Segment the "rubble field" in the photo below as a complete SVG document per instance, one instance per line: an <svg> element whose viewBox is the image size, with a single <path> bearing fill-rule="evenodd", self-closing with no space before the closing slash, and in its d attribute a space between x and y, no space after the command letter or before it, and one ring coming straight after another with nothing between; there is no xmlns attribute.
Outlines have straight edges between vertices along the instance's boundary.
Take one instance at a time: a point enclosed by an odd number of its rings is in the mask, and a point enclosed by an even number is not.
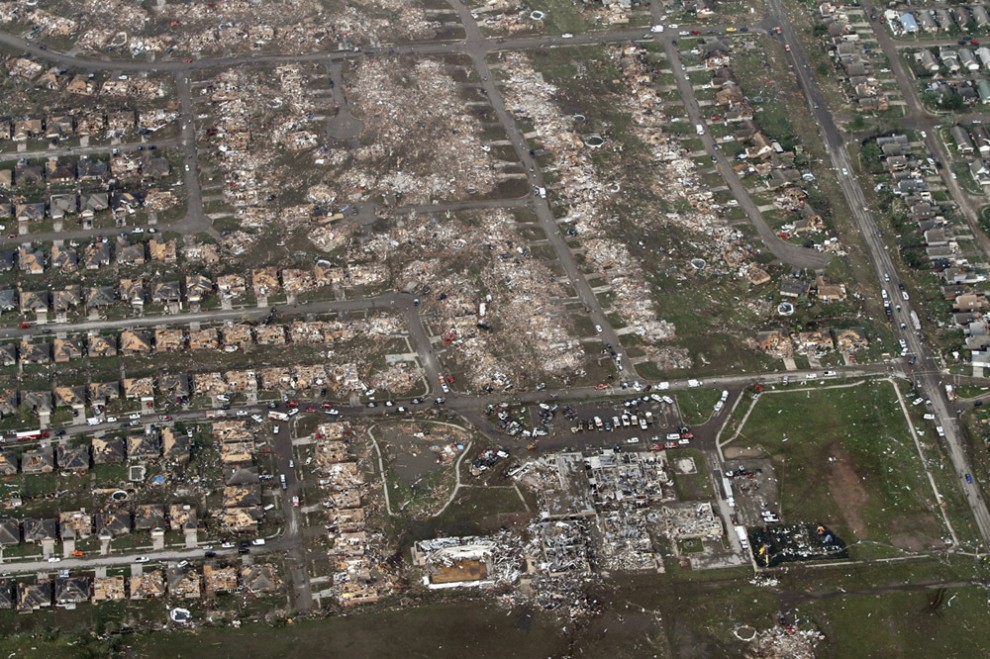
<svg viewBox="0 0 990 659"><path fill-rule="evenodd" d="M423 4L401 0L355 0L344 3L336 0L291 0L275 3L256 3L249 0L227 0L223 2L169 2L133 4L118 0L72 0L68 2L16 0L3 4L0 21L7 29L31 31L33 39L60 47L72 44L87 54L129 55L133 57L162 57L188 55L244 54L252 52L277 52L285 54L344 49L431 38L444 33L443 14L428 10Z"/></svg>

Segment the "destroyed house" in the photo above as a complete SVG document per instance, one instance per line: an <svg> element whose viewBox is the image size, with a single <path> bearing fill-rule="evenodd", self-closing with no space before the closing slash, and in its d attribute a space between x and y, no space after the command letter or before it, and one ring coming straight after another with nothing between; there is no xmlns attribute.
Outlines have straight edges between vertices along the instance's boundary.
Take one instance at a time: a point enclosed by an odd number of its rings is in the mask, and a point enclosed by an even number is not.
<svg viewBox="0 0 990 659"><path fill-rule="evenodd" d="M72 386L58 385L54 389L54 398L56 407L80 407L85 405L85 389L84 385L76 385Z"/></svg>
<svg viewBox="0 0 990 659"><path fill-rule="evenodd" d="M225 592L234 592L237 588L237 576L238 572L236 567L219 567L208 564L204 566L204 580L206 584L206 590L207 596L212 596L218 593Z"/></svg>
<svg viewBox="0 0 990 659"><path fill-rule="evenodd" d="M23 338L19 346L20 363L25 364L48 364L51 360L51 345L43 342L31 342Z"/></svg>
<svg viewBox="0 0 990 659"><path fill-rule="evenodd" d="M162 572L158 570L146 571L139 575L132 575L130 579L130 598L133 600L142 600L152 598L159 598L165 595L165 584Z"/></svg>
<svg viewBox="0 0 990 659"><path fill-rule="evenodd" d="M189 397L190 393L189 380L186 374L181 373L177 374L169 374L160 376L158 382L159 391L162 395L170 400L181 402Z"/></svg>
<svg viewBox="0 0 990 659"><path fill-rule="evenodd" d="M276 592L280 589L281 583L278 578L275 567L270 564L256 564L242 567L240 573L240 580L245 590L253 594L271 593Z"/></svg>
<svg viewBox="0 0 990 659"><path fill-rule="evenodd" d="M85 268L89 270L97 270L109 266L111 262L111 252L109 243L101 242L95 242L87 245L84 250L83 255L83 263Z"/></svg>
<svg viewBox="0 0 990 659"><path fill-rule="evenodd" d="M134 529L139 530L166 529L165 512L165 507L161 504L144 504L136 506L134 513Z"/></svg>
<svg viewBox="0 0 990 659"><path fill-rule="evenodd" d="M88 386L88 393L90 401L94 405L100 404L104 405L108 402L120 398L120 388L119 381L113 381L111 382L91 382Z"/></svg>
<svg viewBox="0 0 990 659"><path fill-rule="evenodd" d="M127 456L129 460L142 459L153 459L161 456L161 450L160 441L158 435L153 433L150 434L144 433L127 436Z"/></svg>
<svg viewBox="0 0 990 659"><path fill-rule="evenodd" d="M68 338L64 339L56 338L53 342L53 354L55 363L67 363L82 358L82 345L78 338Z"/></svg>
<svg viewBox="0 0 990 659"><path fill-rule="evenodd" d="M201 596L201 584L200 575L197 571L180 568L174 568L169 571L168 580L168 588L170 596L185 599L199 599Z"/></svg>
<svg viewBox="0 0 990 659"><path fill-rule="evenodd" d="M49 446L25 451L21 457L21 471L26 474L51 473L54 469L54 450Z"/></svg>
<svg viewBox="0 0 990 659"><path fill-rule="evenodd" d="M184 433L176 433L173 428L162 428L163 450L163 455L165 459L183 463L188 462L190 458L190 438Z"/></svg>
<svg viewBox="0 0 990 659"><path fill-rule="evenodd" d="M139 378L125 378L122 383L125 398L132 399L152 399L154 385L152 377L143 377Z"/></svg>
<svg viewBox="0 0 990 659"><path fill-rule="evenodd" d="M93 462L96 464L110 464L122 462L126 456L124 440L120 438L93 438L92 445Z"/></svg>
<svg viewBox="0 0 990 659"><path fill-rule="evenodd" d="M59 517L60 534L63 541L67 539L85 539L91 537L93 530L93 521L92 516L83 509L80 510L60 512Z"/></svg>
<svg viewBox="0 0 990 659"><path fill-rule="evenodd" d="M116 337L92 334L87 337L87 352L90 357L107 357L117 355L116 341Z"/></svg>
<svg viewBox="0 0 990 659"><path fill-rule="evenodd" d="M52 251L49 260L49 264L53 270L67 274L75 272L79 265L79 256L74 249L62 247L61 245L52 245Z"/></svg>
<svg viewBox="0 0 990 659"><path fill-rule="evenodd" d="M26 313L47 312L49 305L50 295L49 291L20 291L20 307L21 313Z"/></svg>
<svg viewBox="0 0 990 659"><path fill-rule="evenodd" d="M116 575L105 577L95 577L93 581L93 602L114 601L120 601L126 599L125 586L125 581L123 575Z"/></svg>
<svg viewBox="0 0 990 659"><path fill-rule="evenodd" d="M154 331L154 342L156 352L178 352L184 350L185 346L185 338L183 330L179 329L159 329Z"/></svg>
<svg viewBox="0 0 990 659"><path fill-rule="evenodd" d="M2 450L0 453L0 476L7 476L16 474L18 470L18 455L12 450Z"/></svg>
<svg viewBox="0 0 990 659"><path fill-rule="evenodd" d="M212 291L213 283L211 279L199 274L193 274L186 277L186 297L189 302L194 303L202 301Z"/></svg>
<svg viewBox="0 0 990 659"><path fill-rule="evenodd" d="M22 582L18 582L17 587L17 609L20 611L26 611L37 610L41 608L51 607L53 594L52 583L50 580L43 580L34 584L30 584Z"/></svg>
<svg viewBox="0 0 990 659"><path fill-rule="evenodd" d="M126 356L147 355L151 353L152 349L150 337L147 333L134 331L135 330L125 329L120 333L120 354Z"/></svg>
<svg viewBox="0 0 990 659"><path fill-rule="evenodd" d="M188 504L171 504L169 507L169 522L171 531L182 531L186 529L195 529L198 525L198 518L196 508Z"/></svg>

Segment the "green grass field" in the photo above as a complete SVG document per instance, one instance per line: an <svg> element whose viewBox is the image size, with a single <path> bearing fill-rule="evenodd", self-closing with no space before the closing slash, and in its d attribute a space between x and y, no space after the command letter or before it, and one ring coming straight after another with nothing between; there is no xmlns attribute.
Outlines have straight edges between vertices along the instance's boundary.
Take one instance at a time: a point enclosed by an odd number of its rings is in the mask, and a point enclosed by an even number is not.
<svg viewBox="0 0 990 659"><path fill-rule="evenodd" d="M721 395L721 390L706 388L696 388L678 392L675 397L684 422L688 424L701 424L708 420L714 412L714 407Z"/></svg>
<svg viewBox="0 0 990 659"><path fill-rule="evenodd" d="M918 550L940 545L944 527L935 507L934 496L921 465L891 382L874 382L851 387L782 392L762 395L733 446L761 448L774 459L781 485L782 514L787 522L826 523L848 542L871 541L901 549Z"/></svg>

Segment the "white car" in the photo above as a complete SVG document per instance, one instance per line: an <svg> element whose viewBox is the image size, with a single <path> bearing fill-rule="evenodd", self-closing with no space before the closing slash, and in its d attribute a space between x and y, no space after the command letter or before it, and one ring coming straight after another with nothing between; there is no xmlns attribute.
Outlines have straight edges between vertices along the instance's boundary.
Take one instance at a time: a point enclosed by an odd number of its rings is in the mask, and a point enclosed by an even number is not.
<svg viewBox="0 0 990 659"><path fill-rule="evenodd" d="M146 556L140 556L135 559L134 563L145 563L150 562L150 558Z"/></svg>
<svg viewBox="0 0 990 659"><path fill-rule="evenodd" d="M52 563L56 563L61 562L61 558L53 556L54 557L49 557L46 562Z"/></svg>
<svg viewBox="0 0 990 659"><path fill-rule="evenodd" d="M248 416L249 412L245 410L238 410L235 414L235 416L240 417L244 417Z"/></svg>
<svg viewBox="0 0 990 659"><path fill-rule="evenodd" d="M136 413L132 413L127 417L131 420L138 420L141 418L140 414Z"/></svg>
<svg viewBox="0 0 990 659"><path fill-rule="evenodd" d="M234 548L235 544L231 542L225 542L221 544L221 548L227 549Z"/></svg>
<svg viewBox="0 0 990 659"><path fill-rule="evenodd" d="M571 33L565 33L560 36L564 39L568 39L573 38L574 35Z"/></svg>
<svg viewBox="0 0 990 659"><path fill-rule="evenodd" d="M108 423L115 423L118 421L117 417L113 416L109 416L104 420Z"/></svg>

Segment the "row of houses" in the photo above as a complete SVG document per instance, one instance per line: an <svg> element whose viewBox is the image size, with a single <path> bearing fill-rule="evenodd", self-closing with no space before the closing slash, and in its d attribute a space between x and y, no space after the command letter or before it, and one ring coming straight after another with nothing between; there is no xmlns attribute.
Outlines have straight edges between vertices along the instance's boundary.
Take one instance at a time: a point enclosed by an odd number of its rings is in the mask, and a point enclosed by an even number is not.
<svg viewBox="0 0 990 659"><path fill-rule="evenodd" d="M151 284L151 301L165 304L200 301L215 292L225 299L241 298L250 288L257 298L262 298L282 294L297 295L327 286L344 285L383 281L388 274L385 265L369 265L344 268L317 266L311 269L286 268L281 270L271 267L253 269L247 277L239 274L219 275L214 279L204 274L188 274L184 279ZM96 240L80 247L53 244L46 252L43 246L28 242L20 244L17 250L0 250L0 272L18 270L26 274L39 275L49 271L71 274L81 270L100 271L111 266L141 266L151 262L167 265L177 264L178 258L176 240L154 237L147 241L134 241L120 234L112 243L109 239ZM91 295L85 298L87 306L106 306L119 299L135 305L143 305L146 299L144 277L120 279L119 287L106 286L89 288L91 292L101 289L114 290L111 302L90 304ZM11 300L0 297L0 313L10 309Z"/></svg>
<svg viewBox="0 0 990 659"><path fill-rule="evenodd" d="M139 123L139 113L134 109L123 108L104 112L97 111L82 113L61 112L51 114L43 118L33 117L22 117L18 118L0 117L0 141L24 142L29 140L42 140L59 141L90 136L99 137L120 137L136 129L156 129L160 127L158 116L154 113L147 115L148 121Z"/></svg>
<svg viewBox="0 0 990 659"><path fill-rule="evenodd" d="M863 327L852 327L850 328L826 328L790 333L782 329L775 329L757 333L754 342L754 347L771 356L779 359L790 358L796 353L817 357L836 350L843 354L852 354L869 346L869 340Z"/></svg>
<svg viewBox="0 0 990 659"><path fill-rule="evenodd" d="M913 52L913 58L918 68L930 74L945 72L952 74L957 74L961 72L975 73L983 69L990 70L990 48L982 45L974 50L969 47L941 46L936 50L926 48Z"/></svg>
<svg viewBox="0 0 990 659"><path fill-rule="evenodd" d="M274 346L288 344L292 327L279 324L253 326L242 323L229 322L223 326L186 330L177 327L145 331L126 329L117 334L97 334L57 337L53 339L24 337L18 342L0 343L0 366L58 363L68 363L84 357L149 356L155 353L184 352L188 350L205 350L231 352L248 349L255 345Z"/></svg>
<svg viewBox="0 0 990 659"><path fill-rule="evenodd" d="M184 434L175 432L172 428L168 427L159 430L129 435L125 438L95 438L89 443L72 446L60 442L56 447L44 445L18 453L12 449L0 449L0 476L17 475L19 462L21 473L28 474L52 473L56 470L67 473L88 471L94 465L119 463L128 460L155 460L163 458L175 464L183 464L189 462L191 449L191 438Z"/></svg>
<svg viewBox="0 0 990 659"><path fill-rule="evenodd" d="M114 506L94 514L83 509L60 512L57 517L29 517L21 519L7 518L0 519L0 546L13 546L21 544L40 544L48 542L85 540L94 536L109 539L129 534L133 531L167 531L180 532L198 528L199 522L196 507L190 504L178 503L168 505L155 503L136 505L130 508Z"/></svg>
<svg viewBox="0 0 990 659"><path fill-rule="evenodd" d="M825 3L819 6L820 19L827 28L823 36L830 57L844 74L847 95L854 106L863 111L882 111L889 108L889 100L881 83L873 74L872 58L862 40L861 35L852 27L852 23L845 7Z"/></svg>
<svg viewBox="0 0 990 659"><path fill-rule="evenodd" d="M0 168L0 189L9 189L16 187L53 185L58 186L72 185L78 182L99 183L114 180L123 180L142 179L152 181L168 177L172 171L170 161L155 150L141 152L137 151L119 151L107 161L82 155L79 159L65 158L50 158L43 163L34 162L23 159L19 160L13 167Z"/></svg>
<svg viewBox="0 0 990 659"><path fill-rule="evenodd" d="M892 32L898 35L906 34L911 35L923 32L929 33L980 30L984 30L990 27L990 13L984 5L974 4L969 7L958 5L951 7L940 7L932 9L920 8L912 8L908 11L890 9L885 12L885 18Z"/></svg>
<svg viewBox="0 0 990 659"><path fill-rule="evenodd" d="M325 512L328 537L333 543L327 553L341 570L334 577L333 593L339 604L346 606L375 602L392 591L394 586L378 562L381 558L374 550L379 537L366 529L367 513L362 500L368 488L359 465L350 452L349 442L354 432L346 422L320 425L315 435L317 441L313 469L320 475L319 486Z"/></svg>
<svg viewBox="0 0 990 659"><path fill-rule="evenodd" d="M362 387L357 368L352 362L332 365L287 365L251 370L214 371L194 374L176 373L161 374L157 378L140 377L108 382L94 382L87 385L60 385L51 390L20 390L12 388L0 388L0 417L14 415L19 408L48 413L58 408L83 410L87 407L101 414L111 402L122 399L138 401L149 408L153 408L156 397L171 402L184 403L192 396L220 397L261 391L290 393L311 390L315 393L324 393L330 385L339 390L356 391Z"/></svg>
<svg viewBox="0 0 990 659"><path fill-rule="evenodd" d="M982 186L990 186L990 132L980 124L975 125L968 129L962 125L956 124L949 130L955 145L956 149L964 158L968 158L967 165L971 176L975 182Z"/></svg>
<svg viewBox="0 0 990 659"><path fill-rule="evenodd" d="M990 305L980 288L985 284L984 265L971 263L963 254L951 225L946 218L942 205L933 198L925 180L925 154L914 152L916 148L903 133L877 137L881 160L893 178L892 188L906 220L915 226L914 236L917 246L923 249L923 258L940 279L940 291L943 300L951 305L953 311L952 322L965 333L964 346L971 353L973 365L990 364L990 338L985 338L987 331L985 311ZM974 153L983 145L985 150L990 149L990 135L978 125L979 130L969 131L959 125L950 130L960 152L960 145L970 145ZM903 244L910 247L911 237L905 231ZM928 167L928 173L935 173L934 169ZM920 323L920 317L911 322Z"/></svg>
<svg viewBox="0 0 990 659"><path fill-rule="evenodd" d="M156 599L169 595L177 599L191 600L214 596L220 593L244 592L255 596L278 592L283 586L275 565L264 562L240 567L204 565L201 574L197 569L172 567L165 572L158 570L142 570L126 579L123 575L103 576L59 576L53 579L41 579L35 582L0 580L0 609L15 609L25 613L55 606L71 609L82 603L91 602Z"/></svg>

